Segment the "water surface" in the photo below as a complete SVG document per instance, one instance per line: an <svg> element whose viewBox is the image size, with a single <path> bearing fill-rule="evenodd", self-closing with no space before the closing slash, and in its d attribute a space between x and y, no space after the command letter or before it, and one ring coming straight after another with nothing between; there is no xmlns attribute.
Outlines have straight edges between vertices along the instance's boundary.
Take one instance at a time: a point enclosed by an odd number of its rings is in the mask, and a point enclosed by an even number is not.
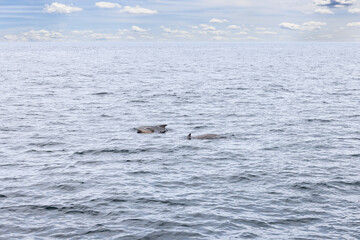
<svg viewBox="0 0 360 240"><path fill-rule="evenodd" d="M287 44L195 44L53 43L0 43L0 239L256 239L360 239L360 67L360 44L323 44L309 43ZM169 131L164 134L137 134L133 127L152 124L168 124ZM224 138L213 140L186 140L189 132L195 135L210 133L221 134Z"/></svg>

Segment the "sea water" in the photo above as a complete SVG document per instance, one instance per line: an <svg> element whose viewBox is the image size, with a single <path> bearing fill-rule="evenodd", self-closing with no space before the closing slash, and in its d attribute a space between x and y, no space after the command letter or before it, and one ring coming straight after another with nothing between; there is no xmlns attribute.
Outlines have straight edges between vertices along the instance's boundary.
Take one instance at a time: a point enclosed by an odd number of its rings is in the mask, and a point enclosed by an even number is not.
<svg viewBox="0 0 360 240"><path fill-rule="evenodd" d="M351 43L82 43L0 43L0 239L269 239L360 239L360 45ZM143 125L168 124L166 134L138 134L134 128ZM221 139L207 140L187 140L186 136L191 132L193 136L210 133L222 135Z"/></svg>

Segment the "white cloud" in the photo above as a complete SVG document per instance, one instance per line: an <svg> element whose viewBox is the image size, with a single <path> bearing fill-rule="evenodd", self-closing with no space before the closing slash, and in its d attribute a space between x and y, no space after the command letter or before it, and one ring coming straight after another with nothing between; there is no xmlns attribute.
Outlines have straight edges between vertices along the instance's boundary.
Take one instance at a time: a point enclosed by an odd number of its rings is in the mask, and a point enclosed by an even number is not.
<svg viewBox="0 0 360 240"><path fill-rule="evenodd" d="M215 27L205 24L201 24L199 25L202 29L206 30L210 30L214 31L217 29Z"/></svg>
<svg viewBox="0 0 360 240"><path fill-rule="evenodd" d="M303 24L301 28L301 30L311 31L314 30L319 29L323 26L327 25L328 24L321 22L312 21L304 23Z"/></svg>
<svg viewBox="0 0 360 240"><path fill-rule="evenodd" d="M65 38L61 33L53 31L41 30L33 30L23 33L23 39L25 39L27 41L53 41L60 40L64 38Z"/></svg>
<svg viewBox="0 0 360 240"><path fill-rule="evenodd" d="M206 0L202 2L207 5L224 6L247 6L251 5L252 1L248 0Z"/></svg>
<svg viewBox="0 0 360 240"><path fill-rule="evenodd" d="M285 29L292 30L296 30L311 31L320 29L323 25L324 26L328 24L322 22L310 21L311 22L306 22L301 25L296 24L292 23L283 23L279 24L280 27Z"/></svg>
<svg viewBox="0 0 360 240"><path fill-rule="evenodd" d="M173 30L169 28L162 26L160 27L167 33L175 33L173 32L178 30Z"/></svg>
<svg viewBox="0 0 360 240"><path fill-rule="evenodd" d="M122 10L119 11L122 12L123 12L135 14L156 14L157 12L158 11L154 10L138 7L140 6L131 7L129 6L125 6Z"/></svg>
<svg viewBox="0 0 360 240"><path fill-rule="evenodd" d="M209 33L216 35L224 35L228 32L221 30L214 30L216 31L212 31Z"/></svg>
<svg viewBox="0 0 360 240"><path fill-rule="evenodd" d="M278 32L268 31L265 31L261 32L255 32L258 34L274 35L278 34L276 33Z"/></svg>
<svg viewBox="0 0 360 240"><path fill-rule="evenodd" d="M192 33L204 34L202 35L206 35L209 33L206 31L201 30L199 31L195 31Z"/></svg>
<svg viewBox="0 0 360 240"><path fill-rule="evenodd" d="M50 5L46 5L43 10L48 13L52 13L69 14L75 12L83 11L82 10L82 9L78 7L67 5L55 2Z"/></svg>
<svg viewBox="0 0 360 240"><path fill-rule="evenodd" d="M130 32L130 30L126 29L118 29L118 32L117 33L121 35L125 34Z"/></svg>
<svg viewBox="0 0 360 240"><path fill-rule="evenodd" d="M325 8L318 8L320 9L316 9L315 12L315 13L326 14L334 14L334 12L329 9Z"/></svg>
<svg viewBox="0 0 360 240"><path fill-rule="evenodd" d="M189 32L185 30L175 30L162 26L161 27L166 34L166 35L170 35L175 37L186 38L193 38L193 35Z"/></svg>
<svg viewBox="0 0 360 240"><path fill-rule="evenodd" d="M189 34L189 32L184 30L175 30L162 26L160 27L167 33L183 34Z"/></svg>
<svg viewBox="0 0 360 240"><path fill-rule="evenodd" d="M120 40L122 37L118 35L109 34L99 33L94 33L90 35L90 37L96 40L108 40L113 41Z"/></svg>
<svg viewBox="0 0 360 240"><path fill-rule="evenodd" d="M297 24L284 22L284 23L279 24L279 26L285 29L294 30L296 30L300 28L300 25Z"/></svg>
<svg viewBox="0 0 360 240"><path fill-rule="evenodd" d="M55 41L61 41L66 38L62 33L54 31L48 31L43 29L41 30L31 30L27 32L22 33L18 35L7 35L3 36L3 39L7 41L20 41L25 42L29 41L36 42Z"/></svg>
<svg viewBox="0 0 360 240"><path fill-rule="evenodd" d="M228 40L228 38L221 36L215 36L214 35L213 40L220 41Z"/></svg>
<svg viewBox="0 0 360 240"><path fill-rule="evenodd" d="M352 22L350 23L349 23L345 26L350 27L360 27L360 22Z"/></svg>
<svg viewBox="0 0 360 240"><path fill-rule="evenodd" d="M360 13L360 8L355 8L351 9L348 9L348 12L353 13Z"/></svg>
<svg viewBox="0 0 360 240"><path fill-rule="evenodd" d="M245 38L248 40L259 40L259 38L250 36Z"/></svg>
<svg viewBox="0 0 360 240"><path fill-rule="evenodd" d="M75 30L70 33L78 35L83 35L93 33L93 31L91 30Z"/></svg>
<svg viewBox="0 0 360 240"><path fill-rule="evenodd" d="M10 41L16 41L20 40L19 37L20 36L14 35L6 35L2 37L5 38L3 39Z"/></svg>
<svg viewBox="0 0 360 240"><path fill-rule="evenodd" d="M148 30L139 27L137 26L132 26L132 30L136 32L145 32Z"/></svg>
<svg viewBox="0 0 360 240"><path fill-rule="evenodd" d="M247 35L248 33L244 31L240 31L242 32L236 32L235 35Z"/></svg>
<svg viewBox="0 0 360 240"><path fill-rule="evenodd" d="M237 30L235 29L240 29L241 27L237 25L230 25L226 28L228 29L232 29Z"/></svg>
<svg viewBox="0 0 360 240"><path fill-rule="evenodd" d="M153 36L143 35L142 35L139 37L151 40L155 39L154 38Z"/></svg>
<svg viewBox="0 0 360 240"><path fill-rule="evenodd" d="M319 38L326 39L332 39L335 37L331 34L325 34L327 35L322 35L318 36Z"/></svg>
<svg viewBox="0 0 360 240"><path fill-rule="evenodd" d="M121 8L121 5L117 4L119 3L105 2L96 2L95 5L100 8Z"/></svg>
<svg viewBox="0 0 360 240"><path fill-rule="evenodd" d="M321 6L326 5L327 5L331 4L331 0L314 0L314 4L317 5Z"/></svg>
<svg viewBox="0 0 360 240"><path fill-rule="evenodd" d="M208 22L213 23L225 23L230 22L226 19L221 19L213 18Z"/></svg>

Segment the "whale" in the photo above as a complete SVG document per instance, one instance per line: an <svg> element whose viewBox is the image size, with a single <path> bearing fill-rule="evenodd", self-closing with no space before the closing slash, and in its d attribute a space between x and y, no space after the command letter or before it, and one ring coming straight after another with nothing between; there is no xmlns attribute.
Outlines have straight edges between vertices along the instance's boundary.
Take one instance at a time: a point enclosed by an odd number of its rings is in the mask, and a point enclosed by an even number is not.
<svg viewBox="0 0 360 240"><path fill-rule="evenodd" d="M192 136L190 132L187 137L187 139L191 140L192 139L216 139L221 138L221 136L216 134L205 134L196 136Z"/></svg>
<svg viewBox="0 0 360 240"><path fill-rule="evenodd" d="M161 124L163 125L149 126L141 126L136 128L138 134L139 133L164 133L169 130L166 129L167 124L166 126L166 124Z"/></svg>

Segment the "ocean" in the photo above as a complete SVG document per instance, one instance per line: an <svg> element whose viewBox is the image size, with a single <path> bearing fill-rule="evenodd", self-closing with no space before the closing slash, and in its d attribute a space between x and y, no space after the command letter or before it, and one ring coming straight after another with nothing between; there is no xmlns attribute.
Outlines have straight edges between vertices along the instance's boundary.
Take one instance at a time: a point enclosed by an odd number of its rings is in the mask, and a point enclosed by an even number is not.
<svg viewBox="0 0 360 240"><path fill-rule="evenodd" d="M360 239L360 45L356 43L96 43L0 43L0 239L180 239L327 239ZM137 126L167 124L167 133L139 134L134 130ZM193 135L208 134L219 134L222 138L203 140L186 138L189 133Z"/></svg>

